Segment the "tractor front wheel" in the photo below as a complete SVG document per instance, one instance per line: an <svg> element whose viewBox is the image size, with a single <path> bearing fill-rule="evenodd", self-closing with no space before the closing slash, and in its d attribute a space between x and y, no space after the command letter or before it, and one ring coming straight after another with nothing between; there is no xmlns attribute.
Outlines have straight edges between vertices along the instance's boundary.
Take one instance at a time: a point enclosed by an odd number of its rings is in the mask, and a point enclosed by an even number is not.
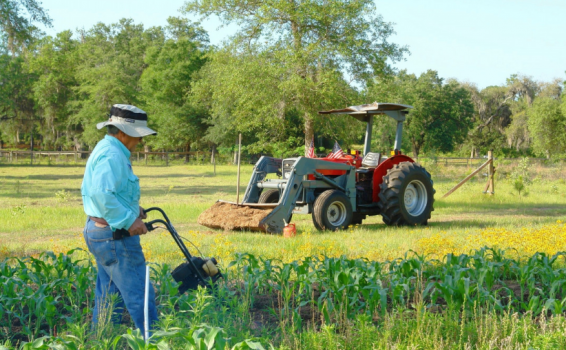
<svg viewBox="0 0 566 350"><path fill-rule="evenodd" d="M279 195L279 190L275 189L271 189L263 191L259 198L258 203L278 203L279 201L280 193Z"/></svg>
<svg viewBox="0 0 566 350"><path fill-rule="evenodd" d="M346 228L351 224L353 215L352 207L349 197L342 192L337 190L325 190L315 201L312 216L315 227L319 230L327 230L334 231Z"/></svg>
<svg viewBox="0 0 566 350"><path fill-rule="evenodd" d="M433 182L429 173L420 164L409 162L402 162L389 169L380 186L379 200L378 204L385 224L392 226L409 225L425 225L430 217L433 210L434 194Z"/></svg>

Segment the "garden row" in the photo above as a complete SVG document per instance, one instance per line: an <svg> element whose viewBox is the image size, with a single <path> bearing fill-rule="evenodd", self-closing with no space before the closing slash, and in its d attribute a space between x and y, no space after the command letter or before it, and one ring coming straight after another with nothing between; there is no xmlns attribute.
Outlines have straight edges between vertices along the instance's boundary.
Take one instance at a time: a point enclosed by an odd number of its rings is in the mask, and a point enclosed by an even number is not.
<svg viewBox="0 0 566 350"><path fill-rule="evenodd" d="M226 268L226 278L210 293L200 290L178 296L176 284L169 275L171 267L167 265L152 265L152 280L157 291L160 316L159 348L236 349L258 348L270 343L279 346L296 346L300 334L313 334L324 330L335 335L343 334L353 324L366 324L370 327L381 326L401 311L413 316L424 315L454 318L456 323L477 320L479 315L505 315L522 318L561 317L566 308L566 273L565 254L559 253L551 257L541 252L522 260L507 257L504 251L484 248L467 255L447 255L439 261L410 252L403 258L382 262L359 259L310 257L289 263L242 254ZM0 338L6 349L23 346L40 349L75 349L87 347L142 349L144 345L140 334L128 329L129 324L117 327L106 321L93 330L90 324L96 270L89 259L79 260L72 250L67 254L44 253L37 257L7 259L0 262Z"/></svg>

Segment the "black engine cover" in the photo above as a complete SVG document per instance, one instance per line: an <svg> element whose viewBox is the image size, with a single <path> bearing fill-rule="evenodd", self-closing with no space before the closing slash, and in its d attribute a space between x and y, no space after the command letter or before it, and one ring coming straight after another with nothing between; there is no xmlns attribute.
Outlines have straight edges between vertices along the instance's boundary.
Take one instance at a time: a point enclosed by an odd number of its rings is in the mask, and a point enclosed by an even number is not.
<svg viewBox="0 0 566 350"><path fill-rule="evenodd" d="M188 262L184 262L172 271L172 276L176 282L182 283L179 287L179 294L182 294L188 290L196 290L199 285L203 287L208 286L201 279L197 273L192 265ZM204 262L201 258L193 257L192 262L202 271L199 271L202 276L206 276L205 272L200 268Z"/></svg>

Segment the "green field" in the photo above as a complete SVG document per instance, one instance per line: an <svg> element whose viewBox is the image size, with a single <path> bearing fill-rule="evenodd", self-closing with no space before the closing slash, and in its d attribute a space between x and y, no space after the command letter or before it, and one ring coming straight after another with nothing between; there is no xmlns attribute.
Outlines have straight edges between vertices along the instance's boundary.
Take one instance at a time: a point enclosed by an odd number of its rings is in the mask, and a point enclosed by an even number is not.
<svg viewBox="0 0 566 350"><path fill-rule="evenodd" d="M563 256L553 254L566 251L566 185L562 165L531 166L527 188L519 196L510 177L517 164L498 164L495 196L482 194L486 178L480 174L448 198L439 198L473 169L429 163L425 166L431 171L437 193L433 216L426 227L386 227L379 216L368 218L363 224L340 232L316 232L309 216L293 216L299 230L296 238L257 233L213 231L196 223L198 215L218 199L236 200L236 166L218 166L214 177L212 166L134 166L142 188L142 206L162 206L181 235L193 241L205 255L218 257L228 277L215 297L200 292L176 296L167 271L183 260L167 233L151 233L142 238L144 250L153 267L152 278L158 289L162 329L172 332L161 339L173 349L199 349L188 344L220 327L214 349L223 349L222 336L239 349L251 348L246 339L283 349L410 349L473 348L546 349L565 348L566 272ZM67 341L83 348L111 348L115 339L118 348L127 347L126 339L140 340L133 335L125 335L130 324L90 332L89 307L94 270L88 261L68 263L64 254L57 258L40 253L47 251L63 254L75 247L84 248L82 229L85 220L80 195L83 166L1 166L0 171L0 273L3 301L0 305L0 348L8 338L7 349L46 335L45 344L62 347ZM242 192L253 167L242 167ZM90 256L80 249L69 256L74 260Z"/></svg>
<svg viewBox="0 0 566 350"><path fill-rule="evenodd" d="M532 170L533 183L527 187L529 194L520 196L513 188L511 181L504 178L514 169L513 165L498 167L495 196L482 194L486 177L479 175L446 199L439 198L472 170L465 167L445 167L431 164L427 167L432 173L436 191L435 210L428 226L398 228L386 227L379 216L369 218L359 227L336 233L317 233L308 215L295 215L293 219L297 225L299 236L291 241L275 235L248 233L213 231L196 223L197 216L218 199L236 200L236 166L217 166L217 175L213 177L213 168L208 166L134 167L142 188L142 207L159 206L165 210L180 234L190 236L206 254L230 260L236 252L245 252L288 261L320 253L332 256L367 257L371 259L395 258L412 249L419 251L418 240L430 237L450 237L458 242L492 227L514 230L520 227L535 228L561 220L566 221L566 186L562 166L536 167ZM39 167L17 166L13 167L0 167L0 242L4 256L28 255L47 250L62 252L75 247L84 247L81 234L85 219L80 194L83 166L57 167ZM151 262L176 262L175 250L170 239L159 234L150 234L142 238ZM242 166L242 193L252 171L252 166Z"/></svg>

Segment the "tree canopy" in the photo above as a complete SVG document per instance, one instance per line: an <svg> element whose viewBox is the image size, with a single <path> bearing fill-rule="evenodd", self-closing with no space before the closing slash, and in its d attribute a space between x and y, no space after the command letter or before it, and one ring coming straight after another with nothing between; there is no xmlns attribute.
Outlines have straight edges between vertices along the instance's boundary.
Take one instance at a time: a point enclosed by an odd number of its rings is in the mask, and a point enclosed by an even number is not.
<svg viewBox="0 0 566 350"><path fill-rule="evenodd" d="M51 26L52 22L47 13L41 6L41 3L35 0L0 0L0 24L2 45L14 55L23 47L27 45L33 41L35 35L40 31L35 25L35 23Z"/></svg>
<svg viewBox="0 0 566 350"><path fill-rule="evenodd" d="M385 101L405 104L413 106L408 115L404 127L404 138L409 144L413 154L416 158L422 151L443 152L452 152L455 146L463 141L472 122L473 108L469 93L456 82L452 81L445 83L443 79L439 77L436 71L430 70L418 76L402 71L392 79L378 81L369 88L369 95L377 98L381 101Z"/></svg>
<svg viewBox="0 0 566 350"><path fill-rule="evenodd" d="M210 60L207 74L203 74L199 99L208 101L213 119L223 118L227 114L234 116L240 126L263 130L263 135L258 135L258 143L270 143L270 130L289 114L298 114L303 121L304 144L307 149L314 135L315 125L326 125L333 124L319 119L317 115L318 110L346 105L355 101L354 81L363 86L367 80L377 76L383 76L393 72L390 64L400 60L408 50L387 40L393 32L393 26L376 13L374 2L367 0L348 1L332 0L322 2L304 1L274 1L267 3L228 0L216 1L206 0L202 1L190 0L186 4L186 11L206 17L212 15L218 16L226 23L237 23L240 29ZM329 135L344 134L339 126L322 131ZM223 82L218 81L216 73L223 73ZM210 96L206 97L201 94L209 90ZM222 83L222 91L217 90L218 83ZM214 85L215 89L204 87Z"/></svg>
<svg viewBox="0 0 566 350"><path fill-rule="evenodd" d="M393 26L378 13L374 2L369 0L281 1L188 0L183 7L185 12L203 17L217 16L226 24L236 24L237 30L219 46L210 46L206 32L198 24L181 17L170 17L164 26L147 28L131 19L122 19L115 23L101 23L79 31L63 31L48 37L36 26L49 26L52 20L37 0L0 0L0 147L26 147L33 138L42 149L91 149L104 133L94 126L106 118L111 105L117 103L134 104L148 112L150 125L158 131L158 137L145 138L141 148L161 150L233 150L238 133L244 134L244 152L265 153L281 157L303 154L313 139L320 151L330 148L337 139L344 149L361 144L365 126L349 117L318 115L317 111L374 102L396 102L413 106L404 127L402 151L417 156L424 154L479 155L493 149L496 155L560 157L566 154L566 140L562 135L566 113L563 78L544 82L516 73L499 85L480 89L472 83L443 78L433 69L419 75L395 70L395 65L408 54L408 48L391 41ZM375 121L373 144L375 150L386 152L392 148L395 137L395 121L379 117Z"/></svg>

